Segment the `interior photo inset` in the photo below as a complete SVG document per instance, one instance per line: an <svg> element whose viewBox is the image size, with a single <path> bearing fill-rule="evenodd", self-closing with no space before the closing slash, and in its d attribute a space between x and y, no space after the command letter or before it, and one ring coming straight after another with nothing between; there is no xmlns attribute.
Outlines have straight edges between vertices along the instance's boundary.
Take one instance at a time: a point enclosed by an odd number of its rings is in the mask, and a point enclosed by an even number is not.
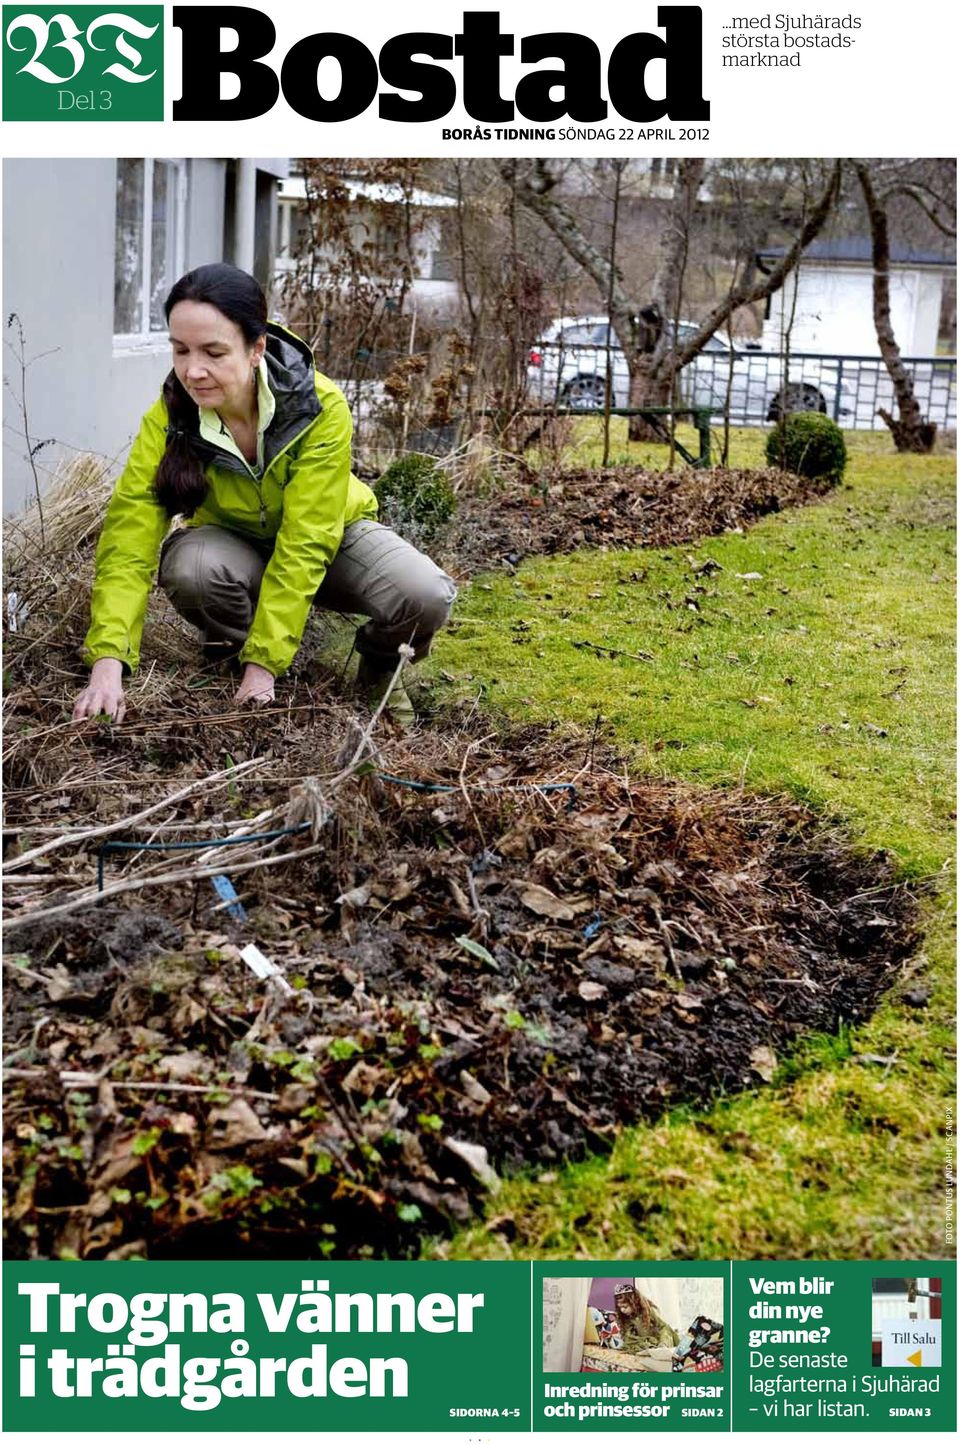
<svg viewBox="0 0 960 1445"><path fill-rule="evenodd" d="M600 1276L573 1278L548 1278L543 1281L543 1370L550 1372L597 1372L714 1373L724 1368L723 1280L716 1277L654 1277Z"/></svg>

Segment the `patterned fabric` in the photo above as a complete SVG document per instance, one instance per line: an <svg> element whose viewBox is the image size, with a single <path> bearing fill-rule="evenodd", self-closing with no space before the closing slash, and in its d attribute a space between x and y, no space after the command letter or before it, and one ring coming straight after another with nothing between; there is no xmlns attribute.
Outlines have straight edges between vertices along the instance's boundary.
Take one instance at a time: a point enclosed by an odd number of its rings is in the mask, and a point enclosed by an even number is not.
<svg viewBox="0 0 960 1445"><path fill-rule="evenodd" d="M703 1316L698 1316L688 1328L684 1338L673 1353L672 1366L673 1373L687 1370L703 1373L723 1370L723 1350L724 1338L723 1325Z"/></svg>

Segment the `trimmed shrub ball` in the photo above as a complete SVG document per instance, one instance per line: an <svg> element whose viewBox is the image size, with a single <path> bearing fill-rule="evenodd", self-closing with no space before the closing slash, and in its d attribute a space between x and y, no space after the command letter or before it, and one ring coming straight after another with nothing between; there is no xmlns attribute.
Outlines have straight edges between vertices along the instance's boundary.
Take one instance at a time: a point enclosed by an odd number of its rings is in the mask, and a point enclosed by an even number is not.
<svg viewBox="0 0 960 1445"><path fill-rule="evenodd" d="M788 414L768 435L766 445L767 464L813 480L828 480L836 485L841 481L847 461L847 452L842 431L832 419L820 413L803 411Z"/></svg>
<svg viewBox="0 0 960 1445"><path fill-rule="evenodd" d="M412 453L395 459L385 470L374 488L380 505L381 520L416 545L430 542L443 533L456 508L456 498L448 477L433 458L420 454Z"/></svg>

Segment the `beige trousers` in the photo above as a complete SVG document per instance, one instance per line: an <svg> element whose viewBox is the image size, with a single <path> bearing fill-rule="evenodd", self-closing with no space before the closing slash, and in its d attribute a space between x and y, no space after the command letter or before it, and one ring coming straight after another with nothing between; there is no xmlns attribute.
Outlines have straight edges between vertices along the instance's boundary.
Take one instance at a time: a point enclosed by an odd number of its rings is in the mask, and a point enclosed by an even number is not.
<svg viewBox="0 0 960 1445"><path fill-rule="evenodd" d="M345 614L361 614L370 619L356 631L356 650L375 667L393 668L400 643L411 643L416 659L426 655L434 635L447 619L457 591L453 580L426 556L390 529L373 520L360 520L346 527L341 545L314 599L314 605ZM178 530L163 544L158 581L179 614L200 630L205 653L212 659L234 655L242 647L253 621L262 576L272 551L272 542L258 543L214 524Z"/></svg>

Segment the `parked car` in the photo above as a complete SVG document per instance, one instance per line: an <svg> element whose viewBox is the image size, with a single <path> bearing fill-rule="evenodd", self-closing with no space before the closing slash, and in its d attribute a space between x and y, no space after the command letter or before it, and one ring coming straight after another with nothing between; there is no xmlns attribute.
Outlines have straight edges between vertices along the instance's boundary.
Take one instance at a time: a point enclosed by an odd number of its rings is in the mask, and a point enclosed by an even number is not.
<svg viewBox="0 0 960 1445"><path fill-rule="evenodd" d="M839 392L829 359L791 356L785 377L782 355L732 347L724 337L714 334L680 372L678 391L681 405L709 408L712 416L722 416L729 407L731 419L766 423L789 411L819 411L841 419L855 415L855 397L842 383ZM587 316L576 318L559 318L549 325L529 352L527 373L530 396L536 403L590 410L604 407L608 370L608 344L613 407L626 407L629 403L629 375L626 358L605 316ZM677 322L677 336L682 345L699 329L694 321Z"/></svg>

